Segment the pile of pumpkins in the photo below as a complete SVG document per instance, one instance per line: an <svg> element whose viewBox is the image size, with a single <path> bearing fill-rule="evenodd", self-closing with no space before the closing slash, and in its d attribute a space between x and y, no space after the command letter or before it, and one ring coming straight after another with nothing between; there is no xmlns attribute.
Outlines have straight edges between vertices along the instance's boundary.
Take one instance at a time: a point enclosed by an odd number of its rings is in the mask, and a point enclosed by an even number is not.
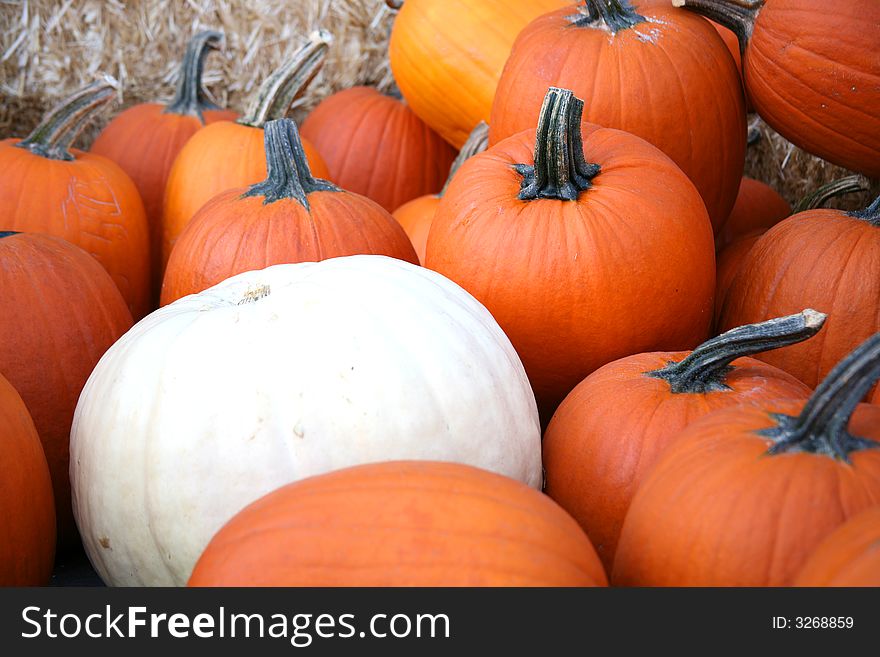
<svg viewBox="0 0 880 657"><path fill-rule="evenodd" d="M113 117L87 153L72 147L81 129L117 96L116 81L104 76L64 100L29 136L0 143L0 546L0 585L46 584L56 555L83 547L98 574L109 585L402 585L677 586L880 585L880 291L880 199L857 213L822 208L828 198L866 185L860 176L819 188L794 210L766 184L742 177L750 109L795 145L869 178L880 177L880 4L873 0L407 0L397 3L388 56L403 99L358 86L326 97L299 126L284 115L319 70L333 37L322 30L306 37L261 85L242 115L213 105L201 84L205 59L223 38L213 30L197 34L186 48L174 101L137 105Z"/></svg>

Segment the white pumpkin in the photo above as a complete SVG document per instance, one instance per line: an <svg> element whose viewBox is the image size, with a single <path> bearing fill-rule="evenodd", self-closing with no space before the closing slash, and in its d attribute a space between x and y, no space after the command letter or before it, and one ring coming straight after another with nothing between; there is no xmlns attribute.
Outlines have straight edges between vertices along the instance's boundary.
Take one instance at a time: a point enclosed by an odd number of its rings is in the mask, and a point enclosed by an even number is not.
<svg viewBox="0 0 880 657"><path fill-rule="evenodd" d="M354 256L311 263L280 265L239 275L199 294L188 296L145 317L106 353L87 382L76 409L71 438L71 475L75 515L89 558L103 580L109 585L182 585L213 534L244 506L288 482L360 463L411 459L453 461L484 468L540 488L542 481L540 430L535 400L519 358L488 310L461 288L433 271L381 256Z"/></svg>

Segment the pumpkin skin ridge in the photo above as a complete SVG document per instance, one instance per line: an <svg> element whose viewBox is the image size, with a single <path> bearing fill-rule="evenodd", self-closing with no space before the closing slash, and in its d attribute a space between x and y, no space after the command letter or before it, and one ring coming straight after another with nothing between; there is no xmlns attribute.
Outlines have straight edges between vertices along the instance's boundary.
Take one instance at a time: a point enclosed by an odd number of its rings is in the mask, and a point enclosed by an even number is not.
<svg viewBox="0 0 880 657"><path fill-rule="evenodd" d="M815 545L848 516L880 501L880 449L851 452L852 465L843 465L828 456L800 452L767 455L772 440L755 432L776 424L766 407L745 406L717 411L693 423L667 451L638 490L625 522L611 580L614 585L737 586L787 586ZM756 550L778 555L784 538L790 550L767 561L771 576L749 575L749 580L730 579L729 564L722 573L718 560L737 553L742 571L753 574ZM852 434L863 436L870 431L880 446L876 411L862 404L850 424ZM687 514L697 512L693 517L707 517L704 525L709 534L706 545L699 544L699 533L686 545L680 526L690 526ZM637 536L644 531L644 514L650 506L656 507L651 517L654 531L649 558L637 553ZM819 527L815 513L803 511L803 499L816 499L818 484L822 484L823 501L832 500ZM676 545L676 564L688 559L691 570L668 575L670 545ZM772 411L795 416L804 402L779 401L772 405ZM676 506L676 514L658 517L656 500L662 485L663 506ZM772 497L782 500L776 508L769 509L766 500L770 484L785 491ZM774 518L783 517L788 504L802 510L796 518L774 524ZM765 517L761 524L775 528L770 537L754 523L757 516ZM784 537L792 523L806 525L808 529L792 531L800 537ZM756 511L744 520L743 505L748 498ZM724 521L728 532L718 532L716 521ZM735 453L735 457L719 462L719 454ZM698 485L702 494L698 504L692 492ZM747 531L748 539L731 541L730 536L741 536ZM647 566L649 562L666 565L662 570ZM750 467L747 485L743 479L745 466ZM777 565L780 561L787 562L782 573ZM705 561L707 553L715 554L711 561ZM813 476L802 474L809 466ZM682 508L682 494L689 504ZM725 490L725 496L711 494ZM846 497L841 496L846 481ZM712 482L708 492L704 484ZM760 536L764 546L756 544Z"/></svg>
<svg viewBox="0 0 880 657"><path fill-rule="evenodd" d="M715 226L723 223L734 205L745 156L745 110L741 78L733 60L717 31L708 32L699 17L652 2L642 2L635 9L648 20L610 36L601 28L563 26L562 21L576 8L567 7L535 19L519 36L500 83L490 122L490 146L524 128L522 116L531 116L540 103L536 84L525 87L522 81L535 76L540 61L540 79L546 84L571 88L586 101L584 121L628 131L666 149L683 171L692 175ZM730 97L714 99L707 93L700 93L700 103L694 101L696 72L688 71L687 81L674 62L705 61L710 54L702 44L716 37L720 43L712 51L714 66L719 70L730 68L730 76ZM705 117L711 107L712 120L693 121L657 112L644 114L645 101L605 103L603 89L618 90L621 80L639 79L650 104L657 107L676 106L678 114L691 115L691 105L700 106ZM717 125L726 124L727 139L694 138L707 125ZM578 52L575 61L596 62L595 66L572 67L565 58L556 59L552 53L559 51L564 38L567 42L568 59ZM658 71L645 65L663 56L673 65L665 67L668 77L665 83L656 81ZM594 38L568 38L568 29L603 32ZM730 180L720 172L718 163L725 157L731 172ZM742 117L734 116L726 107L742 104ZM697 142L704 143L702 159L694 155ZM680 100L673 104L669 99L675 86ZM660 33L649 36L639 29L646 26ZM696 32L693 43L679 35ZM652 95L655 87L662 91L655 102ZM651 58L641 53L647 48L653 48ZM707 171L716 171L709 182ZM737 135L733 144L734 122ZM548 53L538 60L540 51ZM679 126L691 125L686 131Z"/></svg>
<svg viewBox="0 0 880 657"><path fill-rule="evenodd" d="M571 546L572 539L589 542L576 524L550 500L542 495L530 495L506 479L502 481L493 473L448 462L399 461L358 466L299 481L255 501L215 537L205 555L229 563L229 557L254 537L261 539L294 531L302 537L291 546L311 544L302 534L320 539L328 528L316 515L325 507L357 495L359 511L329 518L332 530L350 532L358 526L374 534L372 543L380 546L386 543L378 537L403 529L400 546L432 542L438 537L470 538L474 547L521 546L539 549L540 563L563 564L583 581L590 580L595 585L606 585L605 575L596 558L576 561L557 549L561 545L544 534L536 534L533 541L518 528L526 518L532 530L542 527ZM473 533L474 519L454 520L444 527L431 518L426 525L419 516L412 524L380 513L370 522L357 517L374 509L374 500L391 495L403 501L392 503L404 513L411 508L418 512L421 497L436 497L441 513L458 509L473 513L503 508L510 516L506 523L494 523L493 534ZM328 570L332 580L336 570L369 572L391 566L394 574L438 569L437 555L424 565L417 562L424 557L422 550L402 554L395 552L383 555L388 561L377 560L378 549L365 559L336 559L329 568L323 552L312 555L315 561L303 563L301 554L296 556L296 567L309 573ZM467 585L460 581L494 570L509 571L509 559L503 558L501 563L486 562L487 555L473 563L459 563L461 556L474 551L442 540L444 557L457 557L453 586ZM275 500L302 500L293 514L272 513ZM379 586L418 585L418 581L402 582L393 577L392 581L372 579ZM536 572L520 572L519 585L534 585ZM203 585L197 566L189 585ZM236 531L246 516L248 524L247 534ZM380 478L363 472L384 472L390 476ZM290 563L291 553L286 552L283 563ZM555 586L566 584L557 574ZM445 585L441 580L420 585ZM283 544L288 542L277 538L272 544ZM484 485L495 480L496 486ZM352 585L343 581L335 585Z"/></svg>

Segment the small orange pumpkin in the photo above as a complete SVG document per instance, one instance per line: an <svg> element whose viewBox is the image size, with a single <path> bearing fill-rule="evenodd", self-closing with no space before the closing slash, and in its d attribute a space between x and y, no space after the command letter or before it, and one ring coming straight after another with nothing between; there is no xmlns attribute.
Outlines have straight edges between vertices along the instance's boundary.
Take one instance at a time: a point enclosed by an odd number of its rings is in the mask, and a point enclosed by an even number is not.
<svg viewBox="0 0 880 657"><path fill-rule="evenodd" d="M3 501L3 510L0 514L0 587L13 586L41 586L48 582L53 568L56 538L56 522L51 479L42 446L34 424L22 399L9 382L0 373L0 497Z"/></svg>
<svg viewBox="0 0 880 657"><path fill-rule="evenodd" d="M279 119L265 124L265 155L268 173L267 180L250 187L230 190L215 197L198 211L180 237L169 260L162 291L162 306L181 297L199 292L237 274L278 264L323 260L329 258L359 254L387 255L417 264L417 257L405 233L389 213L368 198L341 189L328 181L314 178L311 174L295 123L289 119Z"/></svg>
<svg viewBox="0 0 880 657"><path fill-rule="evenodd" d="M150 311L149 233L144 207L135 184L118 165L105 157L70 148L80 131L96 112L114 98L117 84L112 78L103 77L64 100L50 112L25 140L9 139L0 143L0 230L44 233L61 237L92 255L110 275L124 297L133 316L139 318Z"/></svg>
<svg viewBox="0 0 880 657"><path fill-rule="evenodd" d="M405 230L415 249L421 265L425 263L425 252L429 231L441 199L448 188L451 181L465 160L486 149L488 140L488 125L481 121L473 130L456 158L451 165L445 184L439 193L425 195L412 200L400 206L393 212L393 216Z"/></svg>
<svg viewBox="0 0 880 657"><path fill-rule="evenodd" d="M59 238L36 234L0 232L0 353L0 370L21 395L37 428L51 475L58 521L59 550L71 547L78 539L71 508L69 474L69 439L74 410L85 383L101 356L132 324L132 318L121 295L110 277L96 261L82 250Z"/></svg>
<svg viewBox="0 0 880 657"><path fill-rule="evenodd" d="M688 425L714 410L777 398L807 399L811 390L788 373L747 356L804 340L819 332L825 315L808 310L800 314L755 325L740 327L707 341L691 352L658 352L633 355L610 363L587 377L563 401L549 425L543 441L546 492L578 521L591 539L609 572L612 564L620 530L634 493L652 466Z"/></svg>
<svg viewBox="0 0 880 657"><path fill-rule="evenodd" d="M263 127L267 121L283 118L292 103L319 71L331 41L330 33L319 31L312 34L290 59L284 63L265 80L244 116L236 121L217 121L200 130L188 140L176 158L168 175L163 206L162 229L162 252L163 272L175 242L195 213L210 199L221 192L257 183L267 176L263 140ZM329 171L317 151L306 139L303 144L312 171L320 178L329 178Z"/></svg>
<svg viewBox="0 0 880 657"><path fill-rule="evenodd" d="M741 237L756 231L764 232L771 227L791 214L792 210L788 202L770 186L760 181L743 176L734 206L728 217L720 226L716 236L716 250L720 251Z"/></svg>
<svg viewBox="0 0 880 657"><path fill-rule="evenodd" d="M370 198L390 212L416 197L438 191L442 186L456 151L415 114L406 103L381 93L373 87L357 86L336 93L324 99L306 118L301 127L302 136L314 144L327 166L330 179L345 189Z"/></svg>
<svg viewBox="0 0 880 657"><path fill-rule="evenodd" d="M317 476L282 487L245 508L216 534L196 564L188 584L194 586L605 586L607 579L591 543L572 519L545 495L512 479L469 466L454 463L398 461L357 466Z"/></svg>
<svg viewBox="0 0 880 657"><path fill-rule="evenodd" d="M129 175L137 187L143 201L150 230L150 245L153 301L158 300L162 269L161 248L162 230L161 226L162 204L168 175L175 158L188 139L205 125L220 120L234 120L238 115L230 110L223 110L210 101L201 81L205 57L210 51L217 48L223 34L213 31L204 31L194 36L188 46L180 70L176 95L169 104L142 103L125 110L110 122L96 139L90 150L114 161Z"/></svg>
<svg viewBox="0 0 880 657"><path fill-rule="evenodd" d="M617 585L660 586L788 586L820 542L836 528L863 510L880 504L880 407L859 403L880 375L880 333L873 335L836 366L807 401L765 401L717 411L690 425L666 451L638 490L625 519L615 557L612 580Z"/></svg>
<svg viewBox="0 0 880 657"><path fill-rule="evenodd" d="M855 516L839 527L822 541L810 556L793 582L794 586L859 587L880 587L880 506L875 506Z"/></svg>

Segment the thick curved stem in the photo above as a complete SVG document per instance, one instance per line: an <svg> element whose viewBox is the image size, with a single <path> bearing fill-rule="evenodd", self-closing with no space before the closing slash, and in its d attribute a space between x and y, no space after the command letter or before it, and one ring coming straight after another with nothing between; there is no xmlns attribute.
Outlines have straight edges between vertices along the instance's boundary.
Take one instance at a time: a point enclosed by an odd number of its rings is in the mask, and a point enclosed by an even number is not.
<svg viewBox="0 0 880 657"><path fill-rule="evenodd" d="M831 199L849 193L865 191L869 190L869 183L863 176L857 175L852 175L831 182L818 188L801 199L795 207L792 214L823 207Z"/></svg>
<svg viewBox="0 0 880 657"><path fill-rule="evenodd" d="M340 191L338 187L327 181L315 178L311 174L295 122L289 119L280 119L266 123L264 127L264 139L267 167L267 177L263 182L252 185L241 197L263 197L265 205L285 198L296 200L309 211L308 194L318 191Z"/></svg>
<svg viewBox="0 0 880 657"><path fill-rule="evenodd" d="M645 17L637 13L628 0L585 0L584 7L580 15L573 17L572 23L579 27L596 27L598 20L613 34L646 21Z"/></svg>
<svg viewBox="0 0 880 657"><path fill-rule="evenodd" d="M60 160L73 160L74 156L70 153L69 149L87 123L95 117L98 111L115 98L118 87L117 81L109 75L102 75L94 82L81 89L65 99L45 116L39 125L24 139L15 145L43 157Z"/></svg>
<svg viewBox="0 0 880 657"><path fill-rule="evenodd" d="M283 64L267 77L244 116L237 122L254 127L261 127L269 121L283 118L287 113L291 105L303 92L319 71L324 61L329 46L332 42L332 35L324 30L318 30L309 35L306 41L288 61Z"/></svg>
<svg viewBox="0 0 880 657"><path fill-rule="evenodd" d="M646 376L663 379L668 382L673 393L684 393L699 394L730 389L725 383L725 377L731 370L730 363L739 358L799 343L815 335L824 325L826 315L811 309L807 309L800 313L759 323L737 327L705 342L692 351L684 360L670 363L662 369L646 372Z"/></svg>
<svg viewBox="0 0 880 657"><path fill-rule="evenodd" d="M200 121L204 123L202 111L220 108L212 102L202 84L202 77L205 59L210 52L218 49L223 37L222 33L215 31L202 31L194 36L188 44L180 70L175 98L165 108L165 112L198 117Z"/></svg>
<svg viewBox="0 0 880 657"><path fill-rule="evenodd" d="M774 416L779 425L760 433L773 439L775 443L768 452L774 454L798 451L825 454L847 462L850 453L864 449L880 449L880 443L850 434L847 429L850 420L858 405L880 377L880 333L876 333L860 345L835 367L815 390L798 417L780 415Z"/></svg>
<svg viewBox="0 0 880 657"><path fill-rule="evenodd" d="M874 226L880 227L880 195L868 207L860 211L850 212L849 216L866 221Z"/></svg>
<svg viewBox="0 0 880 657"><path fill-rule="evenodd" d="M463 163L475 154L485 151L488 146L488 137L489 125L484 121L480 121L471 132L466 141L462 146L451 166L449 174L445 183L438 195L442 197L445 193L453 178Z"/></svg>
<svg viewBox="0 0 880 657"><path fill-rule="evenodd" d="M590 188L592 179L600 173L600 165L587 162L584 155L581 131L581 122L584 104L582 100L576 98L571 90L551 87L545 96L539 117L533 165L517 164L515 169L523 178L518 198L525 201L539 199L576 200L581 192Z"/></svg>
<svg viewBox="0 0 880 657"><path fill-rule="evenodd" d="M673 6L686 8L728 28L736 34L739 42L741 55L745 55L745 50L753 32L755 21L761 8L765 5L765 0L672 0Z"/></svg>

